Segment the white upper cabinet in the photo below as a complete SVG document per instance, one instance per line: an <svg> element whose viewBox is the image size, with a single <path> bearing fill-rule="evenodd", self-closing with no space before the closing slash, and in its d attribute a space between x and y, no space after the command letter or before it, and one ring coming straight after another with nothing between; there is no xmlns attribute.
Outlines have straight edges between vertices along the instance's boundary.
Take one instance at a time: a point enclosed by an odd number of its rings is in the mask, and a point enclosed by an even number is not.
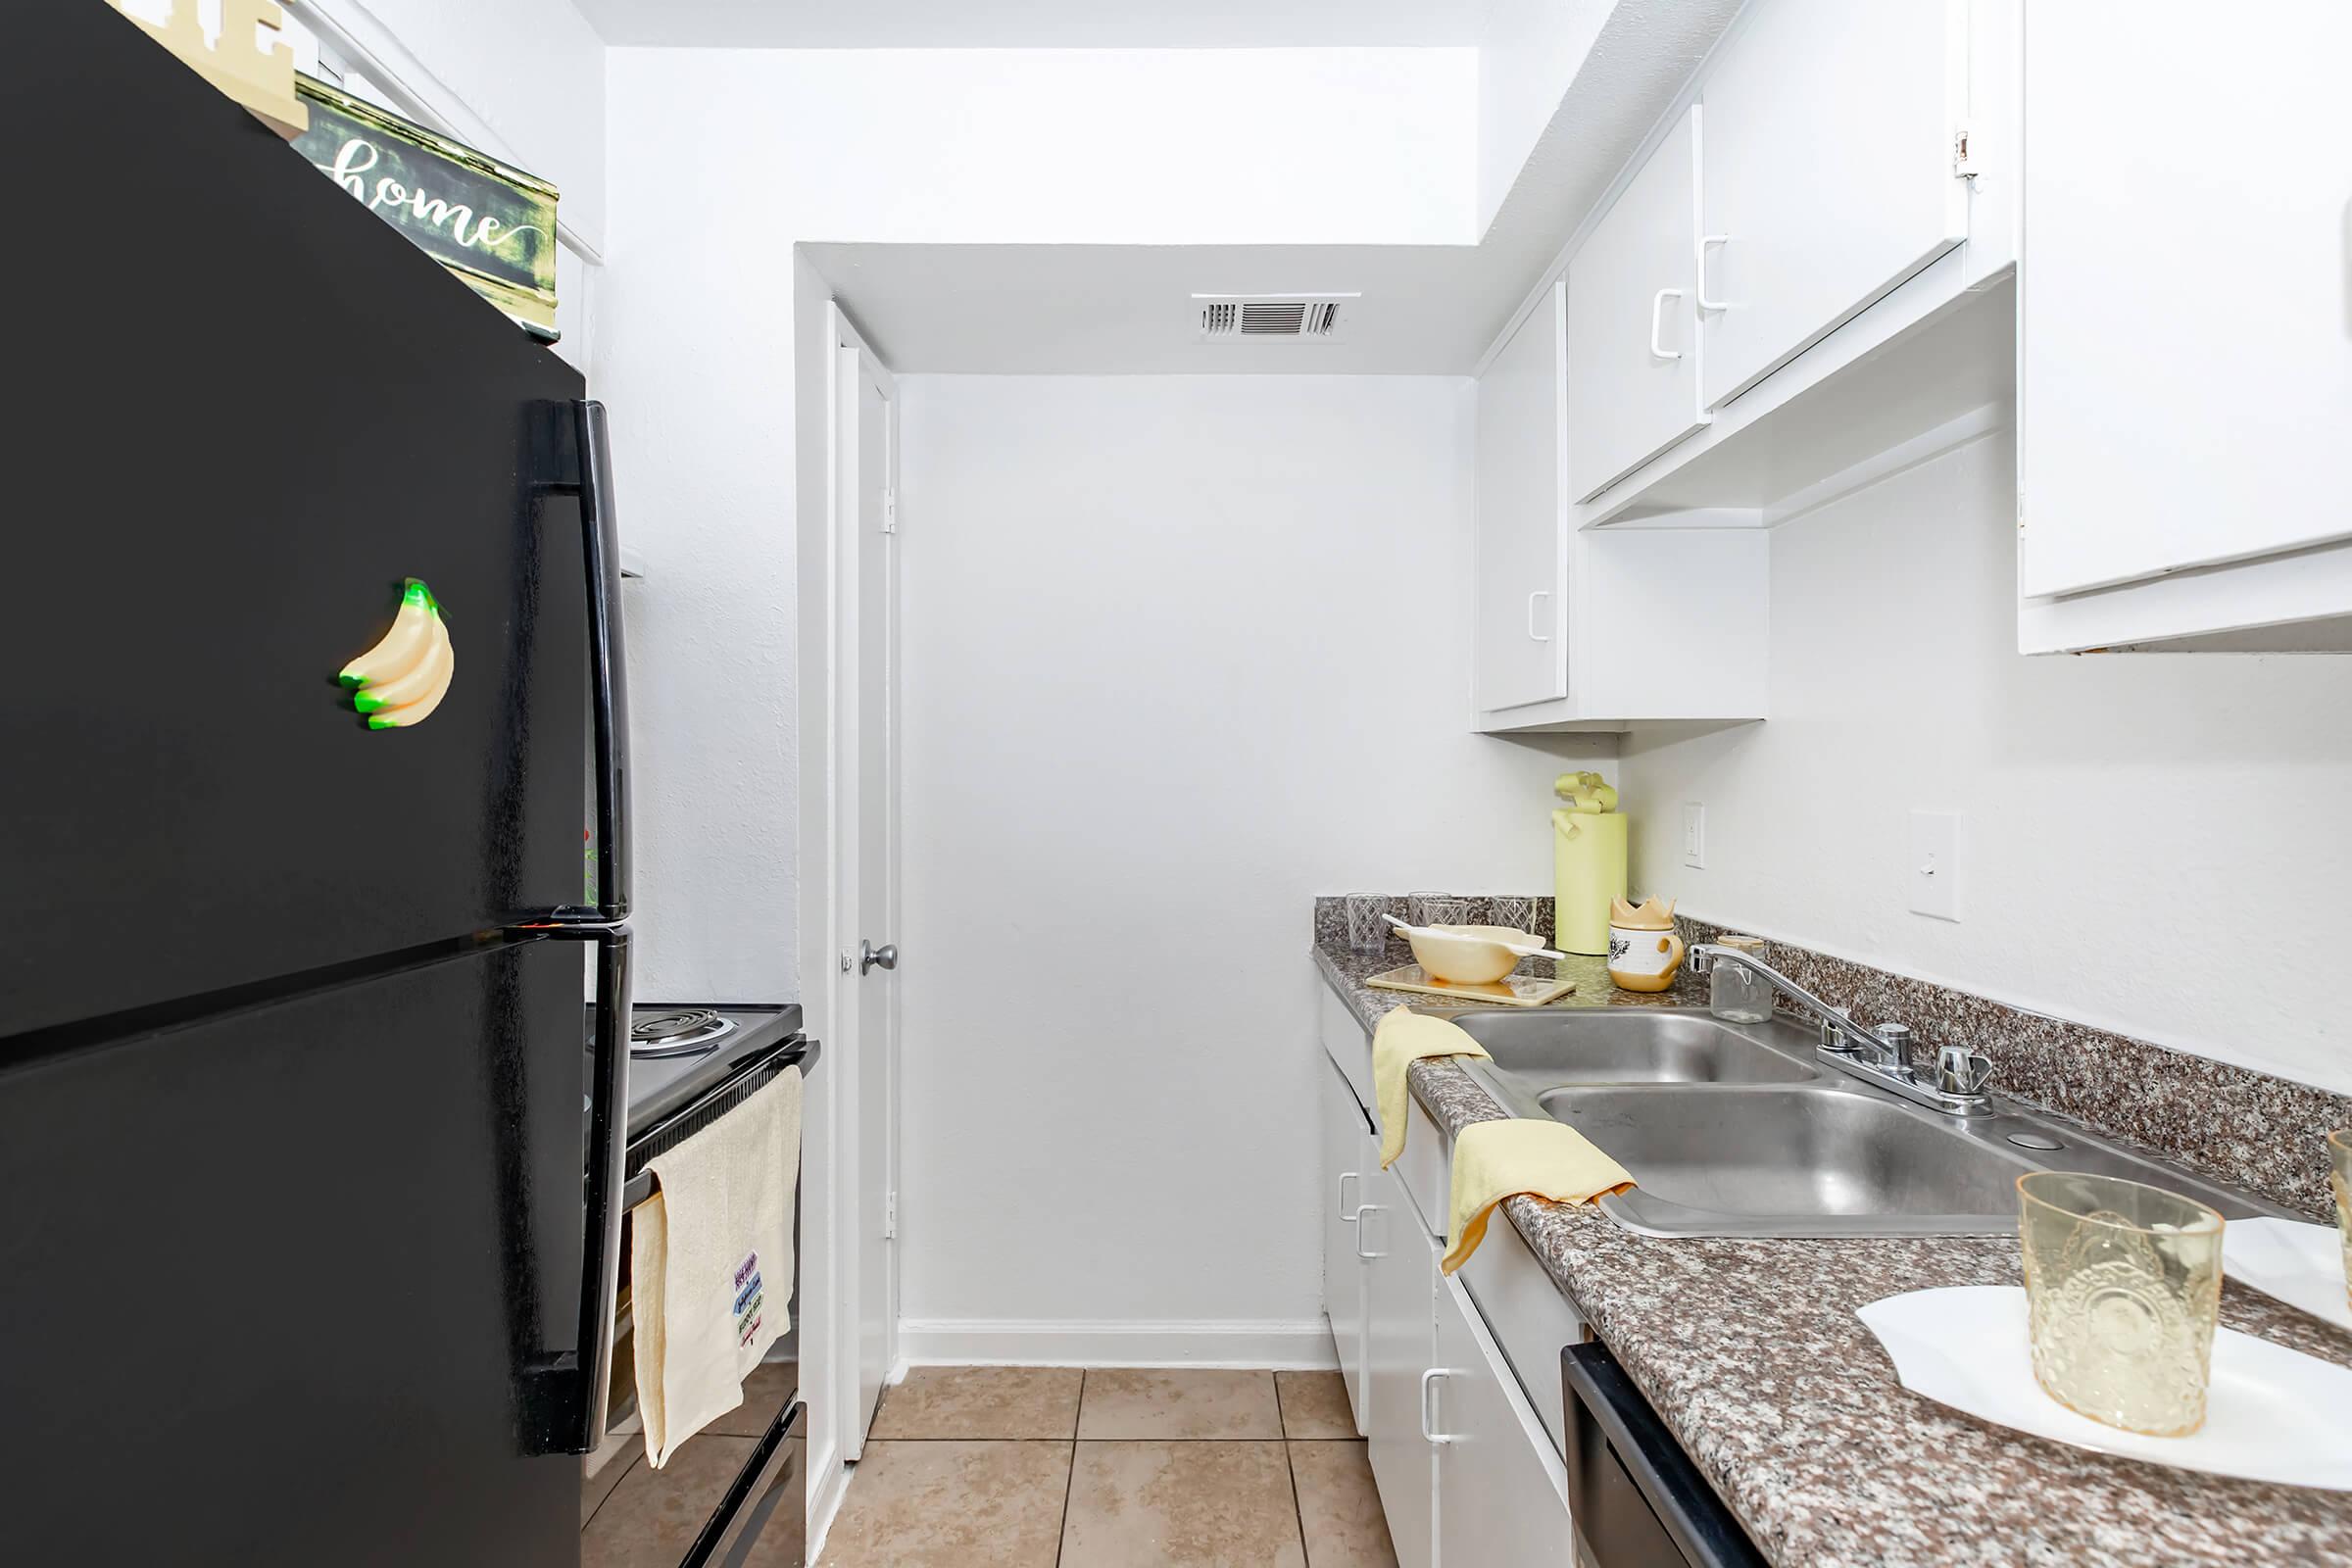
<svg viewBox="0 0 2352 1568"><path fill-rule="evenodd" d="M1477 610L1476 707L1497 711L1565 696L1567 669L1561 632L1562 454L1565 344L1564 287L1556 283L1492 362L1479 382L1476 415Z"/></svg>
<svg viewBox="0 0 2352 1568"><path fill-rule="evenodd" d="M1702 85L1700 321L1704 406L1719 408L1968 237L1969 193L1955 155L1968 102L1968 0L1759 0L1708 72ZM2113 22L2109 24L2160 41L2166 29ZM2181 49L2182 32L2172 32L2170 45L2195 60L2203 48Z"/></svg>
<svg viewBox="0 0 2352 1568"><path fill-rule="evenodd" d="M2029 653L2191 637L2352 615L2352 134L2345 129L2345 72L2352 59L2352 7L2341 0L2277 0L2254 11L2214 11L2182 1L2070 0L2026 8L2024 233L2019 341L2022 642ZM2302 646L2352 647L2352 628L2338 627Z"/></svg>
<svg viewBox="0 0 2352 1568"><path fill-rule="evenodd" d="M1689 109L1576 253L1568 271L1568 470L1571 495L1586 500L1704 423L1697 290L1699 108Z"/></svg>

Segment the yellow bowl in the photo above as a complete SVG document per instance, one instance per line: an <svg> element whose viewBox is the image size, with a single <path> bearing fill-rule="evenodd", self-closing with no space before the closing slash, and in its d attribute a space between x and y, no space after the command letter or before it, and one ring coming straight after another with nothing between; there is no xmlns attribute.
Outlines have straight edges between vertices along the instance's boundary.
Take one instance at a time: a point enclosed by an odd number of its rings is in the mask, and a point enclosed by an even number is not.
<svg viewBox="0 0 2352 1568"><path fill-rule="evenodd" d="M1530 933L1505 927L1478 925L1449 925L1417 929L1406 937L1417 962L1434 979L1456 984L1488 984L1500 980L1517 966L1521 956L1498 943L1497 937L1524 945L1541 945Z"/></svg>

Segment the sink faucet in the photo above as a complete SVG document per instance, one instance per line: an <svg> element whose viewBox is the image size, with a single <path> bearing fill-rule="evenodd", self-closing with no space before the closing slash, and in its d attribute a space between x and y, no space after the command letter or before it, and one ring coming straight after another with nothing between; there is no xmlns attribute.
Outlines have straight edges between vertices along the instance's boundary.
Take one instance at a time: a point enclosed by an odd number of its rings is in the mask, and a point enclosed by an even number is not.
<svg viewBox="0 0 2352 1568"><path fill-rule="evenodd" d="M1875 1029L1864 1025L1749 952L1712 943L1694 945L1689 952L1693 973L1707 975L1718 961L1736 962L1760 976L1815 1019L1820 1027L1819 1058L1829 1065L1886 1089L1911 1102L1953 1115L1968 1115L1986 1107L1985 1085L1993 1071L1989 1058L1959 1046L1940 1048L1932 1079L1923 1080L1911 1059L1912 1032L1902 1023L1883 1020Z"/></svg>

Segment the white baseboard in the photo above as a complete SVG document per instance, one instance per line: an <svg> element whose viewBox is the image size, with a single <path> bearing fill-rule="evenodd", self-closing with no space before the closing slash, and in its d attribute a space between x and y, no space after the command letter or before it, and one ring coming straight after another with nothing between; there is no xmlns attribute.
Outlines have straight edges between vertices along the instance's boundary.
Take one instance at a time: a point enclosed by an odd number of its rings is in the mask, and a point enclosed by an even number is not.
<svg viewBox="0 0 2352 1568"><path fill-rule="evenodd" d="M839 1461L839 1448L831 1448L819 1459L812 1459L809 1463L805 1554L808 1562L817 1562L827 1535L845 1497L851 1475L850 1468Z"/></svg>
<svg viewBox="0 0 2352 1568"><path fill-rule="evenodd" d="M1320 1317L1304 1320L1090 1321L1086 1320L902 1320L899 1348L907 1365L1044 1365L1048 1366L1267 1368L1319 1370L1336 1368L1336 1353L1327 1320Z"/></svg>

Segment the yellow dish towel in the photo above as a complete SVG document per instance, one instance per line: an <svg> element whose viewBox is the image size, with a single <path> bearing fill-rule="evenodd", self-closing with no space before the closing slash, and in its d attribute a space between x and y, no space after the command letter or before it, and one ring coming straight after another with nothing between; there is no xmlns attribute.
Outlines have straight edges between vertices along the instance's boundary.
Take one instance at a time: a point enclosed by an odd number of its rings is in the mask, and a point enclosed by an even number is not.
<svg viewBox="0 0 2352 1568"><path fill-rule="evenodd" d="M1505 1197L1525 1193L1567 1203L1586 1203L1604 1194L1629 1189L1636 1183L1624 1168L1574 1129L1550 1120L1509 1119L1478 1123L1464 1129L1454 1142L1450 1185L1449 1246L1441 1266L1449 1276L1470 1257L1482 1241L1494 1206Z"/></svg>
<svg viewBox="0 0 2352 1568"><path fill-rule="evenodd" d="M1488 1058L1490 1054L1450 1021L1415 1012L1409 1005L1398 1005L1381 1018L1373 1035L1373 1061L1377 1105L1382 1131L1381 1166L1386 1169L1402 1153L1405 1145L1407 1112L1407 1070L1411 1061L1425 1057L1460 1055Z"/></svg>

